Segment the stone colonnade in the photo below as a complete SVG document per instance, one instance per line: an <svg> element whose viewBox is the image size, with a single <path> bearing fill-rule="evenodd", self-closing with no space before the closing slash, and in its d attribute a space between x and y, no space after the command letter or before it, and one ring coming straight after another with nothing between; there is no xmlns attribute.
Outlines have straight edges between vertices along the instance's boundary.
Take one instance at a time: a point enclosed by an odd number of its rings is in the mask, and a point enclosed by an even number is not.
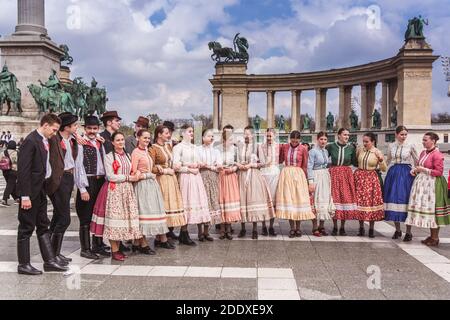
<svg viewBox="0 0 450 320"><path fill-rule="evenodd" d="M338 127L350 127L350 116L352 101L352 88L359 85L361 89L361 114L360 118L361 130L372 129L372 115L375 108L377 84L381 83L381 103L382 131L391 128L390 114L397 108L397 124L403 124L413 129L420 129L429 128L431 124L432 64L438 58L432 54L433 50L424 40L410 40L403 46L395 57L388 59L359 66L325 71L293 74L253 75L247 75L247 66L242 63L217 63L216 68L216 73L210 81L213 86L213 119L214 129L219 130L226 124L230 124L240 130L248 124L248 95L252 92L265 92L267 97L267 110L266 117L269 127L275 127L275 110L276 92L291 92L291 129L300 129L301 101L302 92L309 90L315 90L315 110L316 132L326 130L327 102L327 91L336 87L339 91L339 113L337 123Z"/></svg>

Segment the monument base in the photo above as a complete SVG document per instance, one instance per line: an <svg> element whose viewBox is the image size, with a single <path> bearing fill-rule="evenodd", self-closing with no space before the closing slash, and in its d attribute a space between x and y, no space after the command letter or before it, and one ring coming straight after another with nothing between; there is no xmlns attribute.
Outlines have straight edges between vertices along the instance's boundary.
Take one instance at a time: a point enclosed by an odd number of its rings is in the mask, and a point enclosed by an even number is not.
<svg viewBox="0 0 450 320"><path fill-rule="evenodd" d="M0 116L0 125L1 131L6 131L4 132L10 131L14 137L14 139L17 143L21 138L24 138L30 133L38 127L40 122L39 120L33 120L22 117L12 116Z"/></svg>

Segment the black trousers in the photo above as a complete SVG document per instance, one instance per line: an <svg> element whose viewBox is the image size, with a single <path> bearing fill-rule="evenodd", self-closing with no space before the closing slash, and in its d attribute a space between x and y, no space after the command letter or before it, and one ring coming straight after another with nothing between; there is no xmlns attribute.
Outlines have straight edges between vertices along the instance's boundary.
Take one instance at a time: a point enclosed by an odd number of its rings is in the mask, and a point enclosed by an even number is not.
<svg viewBox="0 0 450 320"><path fill-rule="evenodd" d="M105 182L105 178L98 179L95 177L88 177L89 187L86 189L90 196L90 201L82 201L81 194L79 190L77 191L76 204L76 211L80 222L80 226L85 225L90 225L95 204L96 200L101 188Z"/></svg>
<svg viewBox="0 0 450 320"><path fill-rule="evenodd" d="M47 215L47 199L46 195L45 190L42 190L39 195L39 196L31 200L32 206L31 210L24 210L19 206L18 218L19 222L18 231L18 241L22 240L29 239L32 235L35 229L38 236L44 235L44 234L49 232L49 228L50 222Z"/></svg>
<svg viewBox="0 0 450 320"><path fill-rule="evenodd" d="M11 196L12 196L14 200L18 198L16 194L17 184L17 171L11 170L9 170L4 172L4 176L6 180L7 184L3 195L3 200L7 201L10 197Z"/></svg>
<svg viewBox="0 0 450 320"><path fill-rule="evenodd" d="M71 223L70 212L70 201L72 193L74 186L74 176L69 173L64 173L59 187L57 191L53 194L49 196L54 208L53 215L50 226L50 231L53 233L64 233L67 229Z"/></svg>

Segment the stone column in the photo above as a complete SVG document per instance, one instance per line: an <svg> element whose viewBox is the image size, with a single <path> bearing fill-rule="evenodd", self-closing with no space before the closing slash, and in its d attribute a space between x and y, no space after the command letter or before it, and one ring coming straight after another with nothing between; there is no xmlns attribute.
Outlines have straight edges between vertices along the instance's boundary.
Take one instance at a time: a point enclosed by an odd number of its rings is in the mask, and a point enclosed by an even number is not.
<svg viewBox="0 0 450 320"><path fill-rule="evenodd" d="M219 114L220 96L220 91L218 90L213 90L213 130L215 131L219 131Z"/></svg>
<svg viewBox="0 0 450 320"><path fill-rule="evenodd" d="M45 5L44 0L18 0L18 21L17 25L15 29L15 35L43 34L47 36L47 31L45 27Z"/></svg>
<svg viewBox="0 0 450 320"><path fill-rule="evenodd" d="M389 121L390 115L389 104L388 97L388 93L389 83L383 80L382 85L382 99L381 104L382 108L381 112L382 122L382 129L386 129L390 127Z"/></svg>
<svg viewBox="0 0 450 320"><path fill-rule="evenodd" d="M291 131L295 130L299 130L300 128L299 123L300 125L300 103L301 91L299 90L292 90L291 92L292 96L291 111Z"/></svg>
<svg viewBox="0 0 450 320"><path fill-rule="evenodd" d="M339 122L338 120L339 127L343 128L341 127L349 128L349 124L350 122L349 117L351 109L351 100L352 86L340 86L339 89Z"/></svg>
<svg viewBox="0 0 450 320"><path fill-rule="evenodd" d="M318 88L320 89L316 89L316 102L315 119L315 123L316 127L315 130L316 132L325 131L326 129L326 99L327 89L325 88Z"/></svg>
<svg viewBox="0 0 450 320"><path fill-rule="evenodd" d="M275 91L269 90L267 92L266 90L267 98L267 126L270 128L275 128L275 114L274 105L275 95Z"/></svg>
<svg viewBox="0 0 450 320"><path fill-rule="evenodd" d="M392 127L391 126L390 115L397 107L398 101L398 83L396 79L389 82L388 91L388 108L389 112L388 119L388 128ZM400 124L400 121L399 123L397 118L397 123Z"/></svg>
<svg viewBox="0 0 450 320"><path fill-rule="evenodd" d="M371 84L364 83L366 84L361 84L361 130L366 130L372 128L372 122L371 120L375 105L375 97L376 99L375 92L376 84L370 83Z"/></svg>

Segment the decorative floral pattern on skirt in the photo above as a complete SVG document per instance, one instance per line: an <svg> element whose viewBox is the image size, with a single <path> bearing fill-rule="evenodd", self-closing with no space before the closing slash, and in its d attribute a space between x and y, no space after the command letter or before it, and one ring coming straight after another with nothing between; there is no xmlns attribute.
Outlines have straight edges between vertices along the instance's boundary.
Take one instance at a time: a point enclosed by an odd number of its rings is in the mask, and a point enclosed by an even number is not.
<svg viewBox="0 0 450 320"><path fill-rule="evenodd" d="M211 170L201 170L201 174L208 200L208 205L211 218L211 224L220 224L222 221L222 217L219 202L219 174Z"/></svg>
<svg viewBox="0 0 450 320"><path fill-rule="evenodd" d="M354 174L356 191L357 209L360 221L380 221L384 219L384 210L383 197L379 178L377 172L373 171L357 169Z"/></svg>
<svg viewBox="0 0 450 320"><path fill-rule="evenodd" d="M188 224L211 223L211 217L209 211L208 200L206 192L201 175L202 174L182 173L179 176L180 186L186 219Z"/></svg>
<svg viewBox="0 0 450 320"><path fill-rule="evenodd" d="M169 232L167 225L167 217L165 212L164 201L159 185L154 179L146 179L138 182L134 185L136 197L138 202L139 222L141 232L146 236L152 236L161 235Z"/></svg>
<svg viewBox="0 0 450 320"><path fill-rule="evenodd" d="M164 205L167 217L167 227L178 227L183 226L187 224L183 206L182 198L179 186L177 179L175 175L158 175L157 180L160 186L164 201Z"/></svg>
<svg viewBox="0 0 450 320"><path fill-rule="evenodd" d="M265 180L258 169L253 168L246 171L239 171L240 205L241 215L242 219L241 222L254 222L267 221L274 217L274 212L270 192Z"/></svg>
<svg viewBox="0 0 450 320"><path fill-rule="evenodd" d="M125 182L121 183L116 183L113 191L109 187L107 198L105 216L105 224L103 236L106 239L118 241L125 240L133 240L142 238L142 234L139 227L139 219L138 208L136 198L132 184L129 182Z"/></svg>
<svg viewBox="0 0 450 320"><path fill-rule="evenodd" d="M222 223L230 223L237 222L241 221L240 204L239 184L237 174L235 173L228 173L228 174L223 171L219 172L219 202L222 214Z"/></svg>
<svg viewBox="0 0 450 320"><path fill-rule="evenodd" d="M281 172L278 184L276 196L276 217L282 219L286 219L298 221L309 220L315 219L315 216L312 210L308 185L305 174L300 167L289 166L284 168Z"/></svg>
<svg viewBox="0 0 450 320"><path fill-rule="evenodd" d="M348 166L334 166L329 169L330 174L331 178L331 186L332 196L336 210L335 214L334 219L341 220L358 220L359 216L356 205L356 193L354 180L352 168Z"/></svg>
<svg viewBox="0 0 450 320"><path fill-rule="evenodd" d="M405 223L414 226L424 228L436 228L440 226L445 226L450 224L450 201L447 192L447 183L444 177L433 177L423 173L419 173L414 182L411 192L408 208L408 216Z"/></svg>

